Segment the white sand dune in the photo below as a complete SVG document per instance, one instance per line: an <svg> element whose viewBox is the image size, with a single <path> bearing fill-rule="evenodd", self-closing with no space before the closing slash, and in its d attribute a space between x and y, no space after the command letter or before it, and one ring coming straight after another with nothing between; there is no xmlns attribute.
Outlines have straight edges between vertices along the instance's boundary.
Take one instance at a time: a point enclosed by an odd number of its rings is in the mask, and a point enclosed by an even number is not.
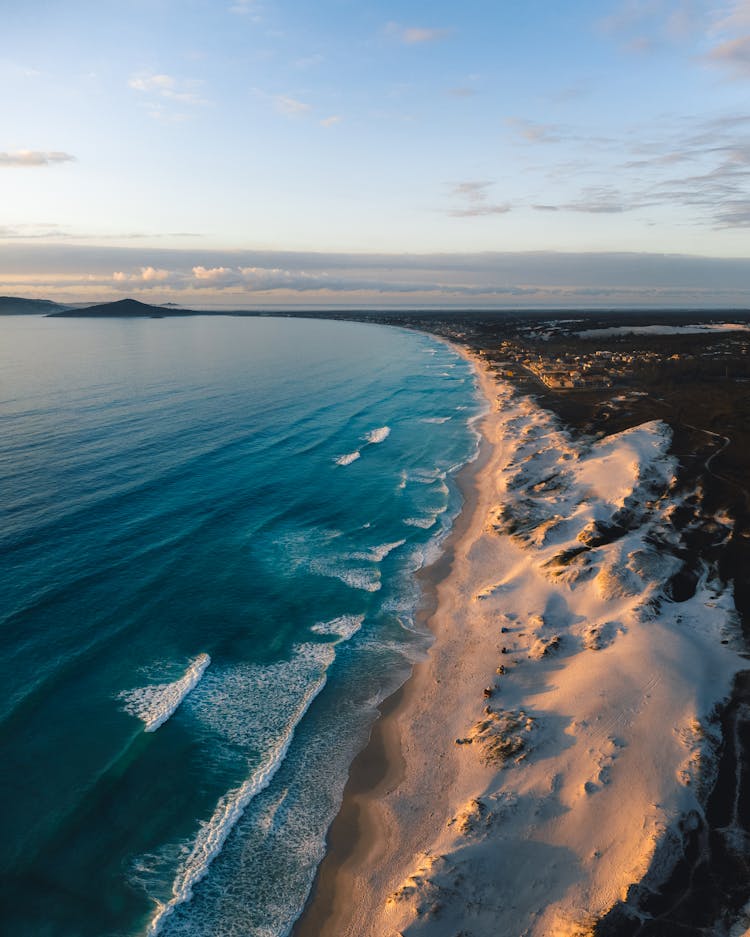
<svg viewBox="0 0 750 937"><path fill-rule="evenodd" d="M717 740L714 708L729 694L733 676L744 664L735 649L738 628L732 593L705 568L693 597L680 603L669 600L664 587L683 562L676 554L681 535L673 522L679 493L668 425L655 421L600 440L575 440L532 401L482 375L483 385L495 404L483 427L492 452L478 476L478 503L467 532L456 543L452 572L438 587L438 609L431 622L437 638L428 660L417 667L392 722L403 758L402 777L368 802L366 828L379 830L365 856L342 872L350 911L337 921L336 934L501 937L581 937L634 883L668 869L677 848L677 820L701 808L700 794L711 779Z"/></svg>

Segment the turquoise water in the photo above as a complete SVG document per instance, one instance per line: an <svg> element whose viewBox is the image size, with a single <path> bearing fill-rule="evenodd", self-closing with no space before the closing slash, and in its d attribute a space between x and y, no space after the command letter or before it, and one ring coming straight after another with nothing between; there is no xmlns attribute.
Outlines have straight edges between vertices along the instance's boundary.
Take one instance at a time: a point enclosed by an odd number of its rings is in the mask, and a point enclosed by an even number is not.
<svg viewBox="0 0 750 937"><path fill-rule="evenodd" d="M143 934L278 937L287 933L305 899L353 756L366 739L377 702L402 681L428 641L414 626L415 572L435 551L459 506L452 475L477 449L471 421L480 408L470 368L450 347L417 333L370 325L293 319L206 318L90 321L18 317L0 319L0 615L3 639L0 671L0 801L6 807L0 849L1 929L18 937L94 937Z"/></svg>

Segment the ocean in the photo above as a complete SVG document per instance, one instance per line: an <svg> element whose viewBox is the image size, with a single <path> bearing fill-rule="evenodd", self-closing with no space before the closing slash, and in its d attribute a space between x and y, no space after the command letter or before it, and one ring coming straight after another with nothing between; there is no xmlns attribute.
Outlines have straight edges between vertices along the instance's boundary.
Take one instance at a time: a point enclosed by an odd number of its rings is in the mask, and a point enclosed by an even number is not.
<svg viewBox="0 0 750 937"><path fill-rule="evenodd" d="M415 621L417 569L434 559L461 503L453 476L478 450L473 421L482 409L470 366L447 345L422 334L384 326L304 319L209 317L98 321L8 316L0 321L0 622L0 795L4 816L0 841L1 930L16 937L126 937L146 934L279 937L288 933L306 898L354 756L365 742L379 702L399 685L430 643Z"/></svg>

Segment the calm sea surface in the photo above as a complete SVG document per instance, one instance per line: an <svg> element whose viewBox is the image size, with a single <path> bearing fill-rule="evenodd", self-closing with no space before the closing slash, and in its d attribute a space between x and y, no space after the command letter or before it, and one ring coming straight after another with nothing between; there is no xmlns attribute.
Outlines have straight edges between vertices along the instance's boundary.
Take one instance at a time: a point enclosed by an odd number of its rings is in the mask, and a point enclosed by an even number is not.
<svg viewBox="0 0 750 937"><path fill-rule="evenodd" d="M366 738L378 700L402 681L428 640L414 628L415 572L435 551L460 504L451 476L477 449L471 421L480 408L470 368L450 348L423 335L380 326L292 319L205 318L97 321L7 317L0 319L0 800L4 812L0 842L0 930L16 937L95 937L144 934L282 937L300 911L323 851L325 830L338 808L349 763Z"/></svg>

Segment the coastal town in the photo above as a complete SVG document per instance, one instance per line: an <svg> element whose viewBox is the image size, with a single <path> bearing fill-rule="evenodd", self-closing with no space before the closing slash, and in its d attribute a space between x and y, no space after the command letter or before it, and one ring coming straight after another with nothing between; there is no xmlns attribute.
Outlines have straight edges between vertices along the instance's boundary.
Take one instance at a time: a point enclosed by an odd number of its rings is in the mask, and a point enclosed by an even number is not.
<svg viewBox="0 0 750 937"><path fill-rule="evenodd" d="M647 348L618 350L600 348L545 354L534 348L514 341L503 340L496 354L485 350L480 352L504 378L518 378L525 370L550 390L565 390L607 388L632 381L643 369L683 365L696 360L696 353L687 351L668 353ZM725 361L727 371L729 362L746 359L750 343L746 338L739 338L724 342L721 347L704 348L703 364L708 357L717 362Z"/></svg>

